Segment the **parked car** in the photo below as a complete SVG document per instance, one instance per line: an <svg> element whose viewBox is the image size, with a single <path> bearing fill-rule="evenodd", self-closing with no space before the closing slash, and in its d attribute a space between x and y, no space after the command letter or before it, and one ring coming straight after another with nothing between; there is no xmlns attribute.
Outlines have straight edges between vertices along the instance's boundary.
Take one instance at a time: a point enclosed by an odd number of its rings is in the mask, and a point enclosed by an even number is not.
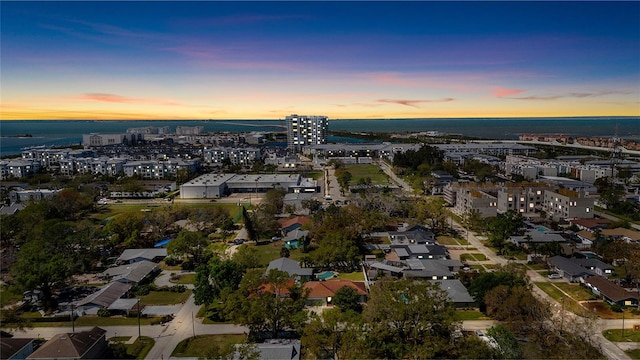
<svg viewBox="0 0 640 360"><path fill-rule="evenodd" d="M560 279L563 277L560 274L556 273L551 273L553 274L549 274L548 277L550 279Z"/></svg>

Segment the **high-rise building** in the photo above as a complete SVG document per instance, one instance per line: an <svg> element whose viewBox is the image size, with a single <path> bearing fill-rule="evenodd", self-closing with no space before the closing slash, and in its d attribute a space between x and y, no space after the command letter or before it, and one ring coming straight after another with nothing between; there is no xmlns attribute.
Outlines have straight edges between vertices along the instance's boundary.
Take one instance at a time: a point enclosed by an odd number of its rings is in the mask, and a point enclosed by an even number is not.
<svg viewBox="0 0 640 360"><path fill-rule="evenodd" d="M325 144L328 130L328 116L307 116L294 114L286 117L288 141L288 148L297 152L301 151L303 146L319 144Z"/></svg>

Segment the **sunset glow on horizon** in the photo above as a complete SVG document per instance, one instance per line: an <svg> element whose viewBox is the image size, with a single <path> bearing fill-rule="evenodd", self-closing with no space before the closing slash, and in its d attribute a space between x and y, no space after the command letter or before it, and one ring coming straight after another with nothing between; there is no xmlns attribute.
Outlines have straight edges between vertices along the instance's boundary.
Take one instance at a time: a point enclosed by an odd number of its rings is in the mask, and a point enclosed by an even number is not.
<svg viewBox="0 0 640 360"><path fill-rule="evenodd" d="M640 2L171 2L2 2L1 6L1 29L0 120L73 119L91 120L202 119L279 119L293 113L325 115L332 119L510 117L640 116Z"/></svg>

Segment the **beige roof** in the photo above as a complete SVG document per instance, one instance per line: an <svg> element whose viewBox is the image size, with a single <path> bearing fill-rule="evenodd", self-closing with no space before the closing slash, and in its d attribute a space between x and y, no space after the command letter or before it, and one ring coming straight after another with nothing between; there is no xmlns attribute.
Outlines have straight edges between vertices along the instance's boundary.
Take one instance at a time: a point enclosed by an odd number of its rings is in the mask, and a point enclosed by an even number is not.
<svg viewBox="0 0 640 360"><path fill-rule="evenodd" d="M613 229L605 229L601 230L601 234L605 236L607 236L618 237L618 236L627 238L632 240L633 241L639 241L640 239L640 232L639 232L624 228L617 228Z"/></svg>
<svg viewBox="0 0 640 360"><path fill-rule="evenodd" d="M107 330L95 327L88 331L73 333L65 333L56 335L27 357L27 359L75 359L82 358L85 353L90 350L95 343L105 336Z"/></svg>

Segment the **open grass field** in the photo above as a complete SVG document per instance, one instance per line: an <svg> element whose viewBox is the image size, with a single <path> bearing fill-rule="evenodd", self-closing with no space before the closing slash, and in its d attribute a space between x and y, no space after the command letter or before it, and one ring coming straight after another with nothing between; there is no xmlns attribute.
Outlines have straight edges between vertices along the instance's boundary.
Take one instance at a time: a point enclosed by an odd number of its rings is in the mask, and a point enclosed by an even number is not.
<svg viewBox="0 0 640 360"><path fill-rule="evenodd" d="M625 328L624 333L624 338L622 333L622 329L610 329L603 331L603 336L608 340L614 342L640 342L640 331L635 331L631 328Z"/></svg>
<svg viewBox="0 0 640 360"><path fill-rule="evenodd" d="M360 179L371 178L371 184L374 185L383 185L381 186L389 185L388 176L377 165L367 164L347 164L344 168L352 174L352 178L349 185L353 185L357 184Z"/></svg>
<svg viewBox="0 0 640 360"><path fill-rule="evenodd" d="M586 309L583 307L576 301L564 294L562 290L553 283L545 282L535 282L534 284L546 293L564 306L565 310L572 312L579 315L585 313Z"/></svg>
<svg viewBox="0 0 640 360"><path fill-rule="evenodd" d="M578 301L593 300L597 299L595 295L592 292L578 284L572 284L564 282L554 282L553 284L569 295L572 298Z"/></svg>
<svg viewBox="0 0 640 360"><path fill-rule="evenodd" d="M216 349L224 349L235 344L245 343L247 338L246 335L199 335L201 336L192 337L184 340L177 345L171 356L174 357L192 357L203 358L208 356L212 351L216 352Z"/></svg>
<svg viewBox="0 0 640 360"><path fill-rule="evenodd" d="M148 212L165 211L171 206L174 208L179 207L190 208L199 207L197 208L210 207L222 207L229 213L231 218L235 218L240 212L240 208L234 203L191 203L169 205L165 203L152 204L154 205L142 204L113 204L101 207L89 217L101 222L114 216L121 214L141 213L146 209L151 210Z"/></svg>
<svg viewBox="0 0 640 360"><path fill-rule="evenodd" d="M256 245L250 244L246 246L253 246L257 250L257 254L260 260L261 265L266 268L270 262L281 257L280 252L285 243L281 240L261 245ZM297 261L304 255L301 250L297 249L290 250L290 254L289 258Z"/></svg>
<svg viewBox="0 0 640 360"><path fill-rule="evenodd" d="M182 293L167 291L150 291L148 295L140 296L140 301L142 305L171 305L184 303L188 299L191 294L191 290L187 290Z"/></svg>

